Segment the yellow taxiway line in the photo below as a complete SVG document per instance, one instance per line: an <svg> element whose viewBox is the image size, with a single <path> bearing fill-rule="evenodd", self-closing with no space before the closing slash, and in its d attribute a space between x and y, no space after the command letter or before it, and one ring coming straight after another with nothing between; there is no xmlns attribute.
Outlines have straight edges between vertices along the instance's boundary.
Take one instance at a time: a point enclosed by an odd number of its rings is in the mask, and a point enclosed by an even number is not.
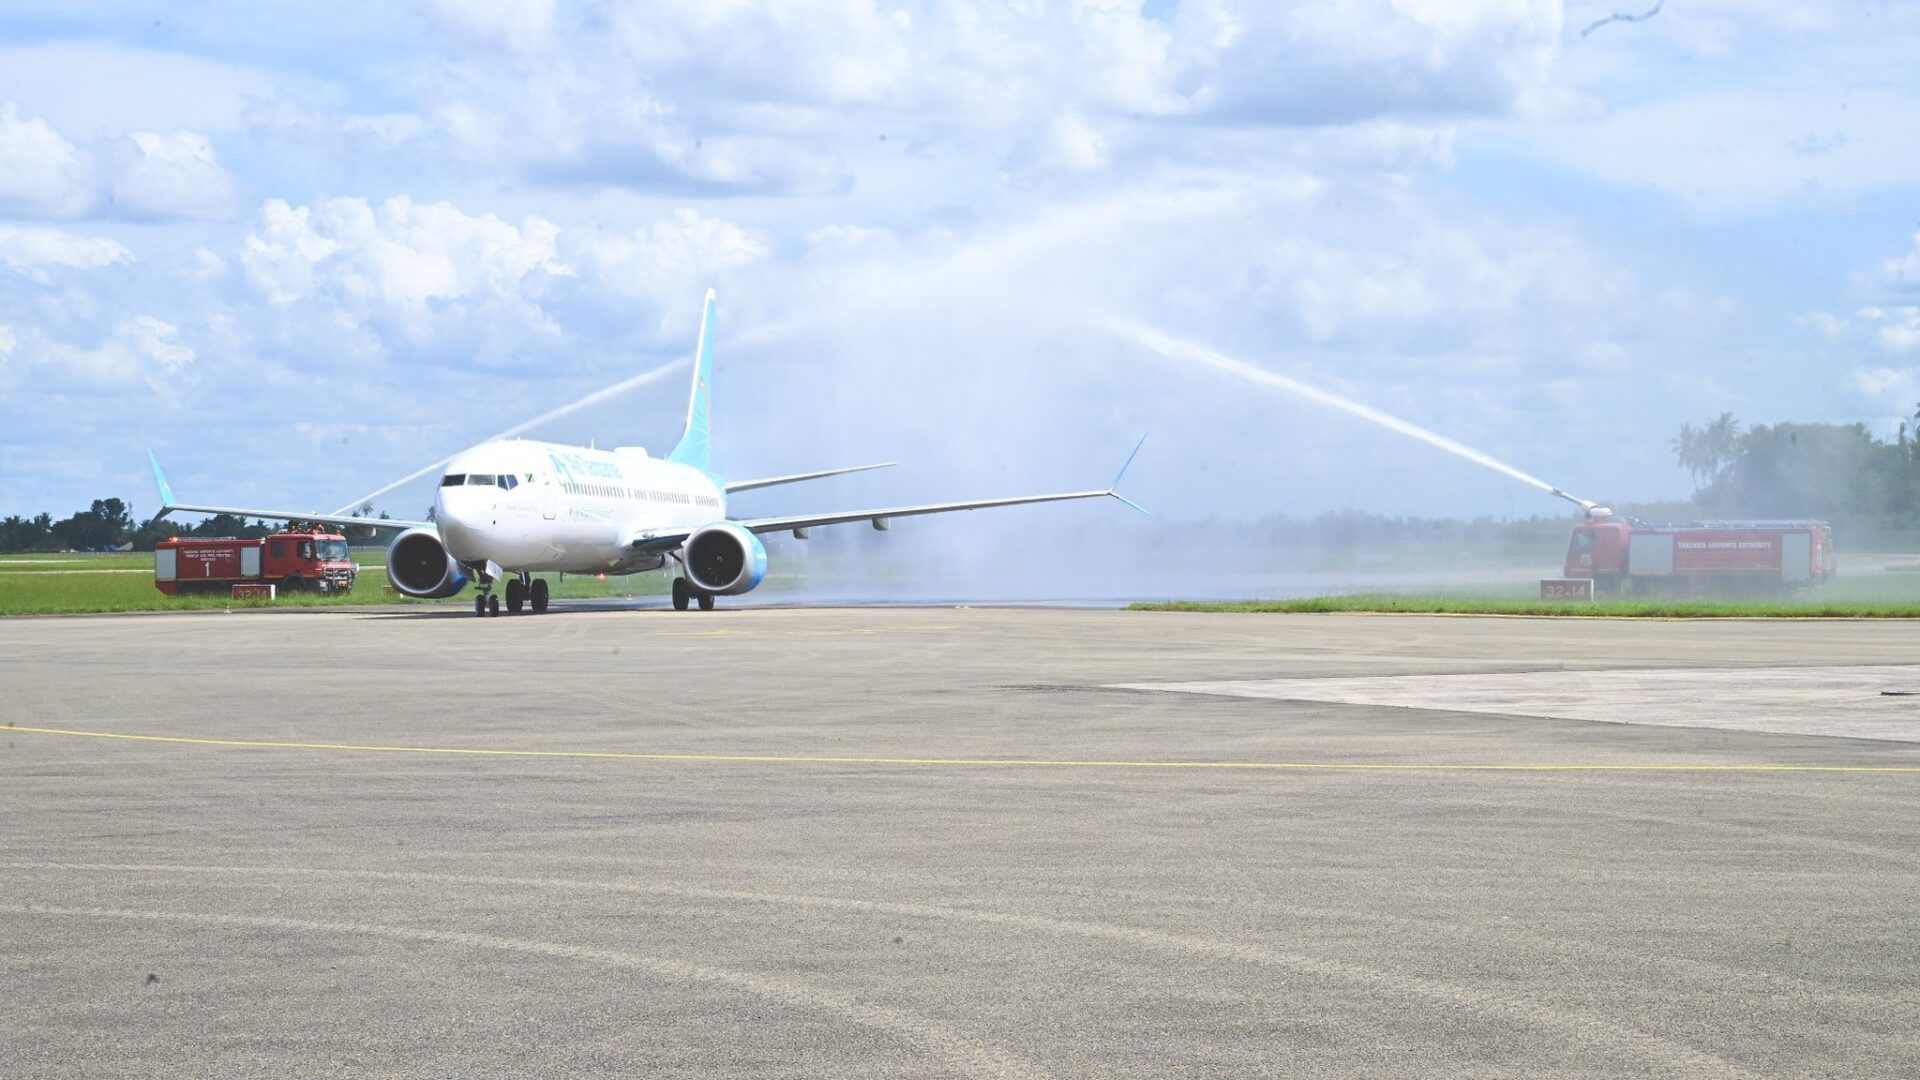
<svg viewBox="0 0 1920 1080"><path fill-rule="evenodd" d="M1523 763L1188 761L1023 758L914 757L693 753L441 747L233 739L157 735L9 725L3 731L122 741L230 748L489 757L617 760L647 762L945 767L1176 770L1448 772L1892 773L1920 775L1920 766L1826 765L1790 763L1723 764L1657 763Z"/></svg>

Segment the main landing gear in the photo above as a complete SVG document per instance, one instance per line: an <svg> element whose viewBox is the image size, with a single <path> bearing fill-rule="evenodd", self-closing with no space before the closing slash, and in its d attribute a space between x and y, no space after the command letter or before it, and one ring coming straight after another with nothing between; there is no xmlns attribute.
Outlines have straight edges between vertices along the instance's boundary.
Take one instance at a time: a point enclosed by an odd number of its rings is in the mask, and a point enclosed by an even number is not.
<svg viewBox="0 0 1920 1080"><path fill-rule="evenodd" d="M550 595L548 582L543 579L533 579L529 573L524 572L508 579L504 588L506 608L509 614L520 614L525 607L535 614L545 613L548 609ZM497 616L500 612L500 598L492 594L492 582L482 584L482 591L476 598L476 616Z"/></svg>
<svg viewBox="0 0 1920 1080"><path fill-rule="evenodd" d="M685 578L675 577L672 582L672 601L675 611L687 611L692 602L696 601L701 611L712 611L717 600L713 594L694 589Z"/></svg>
<svg viewBox="0 0 1920 1080"><path fill-rule="evenodd" d="M544 579L531 579L530 575L524 573L506 584L506 597L507 609L510 614L519 614L523 607L528 607L535 615L547 611L549 596L549 585Z"/></svg>

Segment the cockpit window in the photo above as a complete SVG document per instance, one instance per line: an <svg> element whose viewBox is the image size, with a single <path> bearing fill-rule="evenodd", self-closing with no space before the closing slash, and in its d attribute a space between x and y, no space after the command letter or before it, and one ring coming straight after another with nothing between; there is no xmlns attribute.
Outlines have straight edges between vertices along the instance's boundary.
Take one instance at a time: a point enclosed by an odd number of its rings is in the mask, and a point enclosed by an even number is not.
<svg viewBox="0 0 1920 1080"><path fill-rule="evenodd" d="M469 474L466 481L469 486L479 485L492 486L496 484L496 477L492 474Z"/></svg>
<svg viewBox="0 0 1920 1080"><path fill-rule="evenodd" d="M510 490L518 486L518 478L511 474L501 474L499 477L499 487Z"/></svg>
<svg viewBox="0 0 1920 1080"><path fill-rule="evenodd" d="M1589 552L1593 546L1594 537L1590 531L1576 530L1573 537L1573 549L1575 553L1582 553Z"/></svg>
<svg viewBox="0 0 1920 1080"><path fill-rule="evenodd" d="M462 485L466 480L466 474L448 474L442 478L441 487L452 487Z"/></svg>

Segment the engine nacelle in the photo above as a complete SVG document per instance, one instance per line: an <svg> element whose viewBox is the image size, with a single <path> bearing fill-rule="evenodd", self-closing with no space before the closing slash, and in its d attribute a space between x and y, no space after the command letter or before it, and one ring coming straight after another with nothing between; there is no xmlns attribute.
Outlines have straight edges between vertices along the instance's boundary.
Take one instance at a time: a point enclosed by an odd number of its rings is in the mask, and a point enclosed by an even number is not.
<svg viewBox="0 0 1920 1080"><path fill-rule="evenodd" d="M417 528L401 533L390 545L387 554L387 574L392 585L404 595L421 598L443 598L453 596L462 590L467 582L466 570L448 553L438 534L431 529Z"/></svg>
<svg viewBox="0 0 1920 1080"><path fill-rule="evenodd" d="M694 586L707 593L722 595L743 593L756 587L763 579L767 563L766 550L756 535L732 522L719 522L702 527L689 536L683 547L683 558L687 576Z"/></svg>

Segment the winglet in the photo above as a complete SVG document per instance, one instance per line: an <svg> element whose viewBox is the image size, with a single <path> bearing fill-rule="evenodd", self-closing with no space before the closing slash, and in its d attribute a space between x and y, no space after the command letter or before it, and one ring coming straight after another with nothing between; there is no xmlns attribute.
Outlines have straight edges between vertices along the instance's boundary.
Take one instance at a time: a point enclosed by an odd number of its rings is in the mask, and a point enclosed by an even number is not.
<svg viewBox="0 0 1920 1080"><path fill-rule="evenodd" d="M1144 433L1115 476L1106 493L1121 502L1144 515L1150 515L1149 511L1117 492L1118 485L1137 455L1148 436Z"/></svg>
<svg viewBox="0 0 1920 1080"><path fill-rule="evenodd" d="M156 519L172 509L176 501L175 497L151 448L147 451L159 494L161 503L160 513L154 515Z"/></svg>
<svg viewBox="0 0 1920 1080"><path fill-rule="evenodd" d="M704 470L708 470L710 439L712 362L712 338L716 301L716 291L710 288L706 295L695 359L686 425L680 440L667 456L667 460Z"/></svg>

